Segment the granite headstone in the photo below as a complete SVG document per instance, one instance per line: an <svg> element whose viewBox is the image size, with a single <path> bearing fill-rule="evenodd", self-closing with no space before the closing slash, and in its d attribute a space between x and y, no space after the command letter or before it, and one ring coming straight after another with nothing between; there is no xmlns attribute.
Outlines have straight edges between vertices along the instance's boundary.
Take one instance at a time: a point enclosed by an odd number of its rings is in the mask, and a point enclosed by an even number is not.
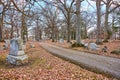
<svg viewBox="0 0 120 80"><path fill-rule="evenodd" d="M14 65L19 65L23 63L23 62L27 62L28 58L28 57L25 53L23 49L24 48L20 48L22 47L22 42L18 42L21 40L19 38L15 38L11 40L10 43L10 51L8 55L7 56L7 62Z"/></svg>
<svg viewBox="0 0 120 80"><path fill-rule="evenodd" d="M93 43L89 43L89 49L92 50L98 50L98 48L97 44Z"/></svg>

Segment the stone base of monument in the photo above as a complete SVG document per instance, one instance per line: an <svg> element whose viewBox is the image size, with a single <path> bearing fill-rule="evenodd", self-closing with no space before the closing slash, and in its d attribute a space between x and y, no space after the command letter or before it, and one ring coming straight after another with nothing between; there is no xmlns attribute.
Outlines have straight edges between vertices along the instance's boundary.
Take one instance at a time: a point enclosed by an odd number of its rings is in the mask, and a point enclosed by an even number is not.
<svg viewBox="0 0 120 80"><path fill-rule="evenodd" d="M26 46L24 45L20 45L19 48L19 50L25 50Z"/></svg>
<svg viewBox="0 0 120 80"><path fill-rule="evenodd" d="M16 55L9 55L11 54L7 55L7 63L9 63L15 65L21 65L27 63L28 63L28 57L25 53L24 51L18 51L18 54Z"/></svg>

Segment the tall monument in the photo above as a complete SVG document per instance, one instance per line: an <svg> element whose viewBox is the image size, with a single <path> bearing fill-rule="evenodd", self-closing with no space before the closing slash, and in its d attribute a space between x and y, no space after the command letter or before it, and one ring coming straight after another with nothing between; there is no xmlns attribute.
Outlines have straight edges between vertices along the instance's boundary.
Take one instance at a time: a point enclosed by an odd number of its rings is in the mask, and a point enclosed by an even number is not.
<svg viewBox="0 0 120 80"><path fill-rule="evenodd" d="M21 38L17 38L15 35L14 38L10 40L10 51L8 55L7 56L7 62L14 65L20 65L25 63L28 62L28 58L27 53L26 55L24 49L25 51L25 44L23 44L23 40Z"/></svg>

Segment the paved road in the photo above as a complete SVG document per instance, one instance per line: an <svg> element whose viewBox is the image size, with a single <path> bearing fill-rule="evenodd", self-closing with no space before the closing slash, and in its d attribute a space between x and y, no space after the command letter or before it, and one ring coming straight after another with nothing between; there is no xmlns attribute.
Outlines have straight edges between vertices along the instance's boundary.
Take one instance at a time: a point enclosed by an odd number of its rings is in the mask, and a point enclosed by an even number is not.
<svg viewBox="0 0 120 80"><path fill-rule="evenodd" d="M71 61L81 66L91 70L94 71L102 73L108 74L119 79L120 79L120 59L116 58L108 57L99 55L91 54L84 52L77 51L73 50L67 49L53 45L46 43L41 42L40 44L43 48L47 50L53 54L60 57Z"/></svg>

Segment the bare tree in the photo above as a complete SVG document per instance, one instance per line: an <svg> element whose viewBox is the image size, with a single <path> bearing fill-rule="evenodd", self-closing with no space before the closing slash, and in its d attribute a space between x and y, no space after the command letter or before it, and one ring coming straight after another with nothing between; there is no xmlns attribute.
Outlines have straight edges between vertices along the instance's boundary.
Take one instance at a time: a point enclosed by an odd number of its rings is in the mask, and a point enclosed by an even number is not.
<svg viewBox="0 0 120 80"><path fill-rule="evenodd" d="M92 14L90 11L90 13L86 11L84 11L81 13L82 21L82 34L81 38L86 39L88 36L87 30L92 27L93 27L93 26L95 23L95 18L94 20L95 16L93 12ZM94 22L94 23L93 24L93 22Z"/></svg>
<svg viewBox="0 0 120 80"><path fill-rule="evenodd" d="M44 22L47 26L51 33L52 42L54 42L57 36L57 30L58 32L57 26L58 14L59 16L58 9L57 8L50 4L46 3L47 6L45 7L40 6L42 9L40 13L42 16L44 20ZM46 27L46 29L47 29L47 28Z"/></svg>
<svg viewBox="0 0 120 80"><path fill-rule="evenodd" d="M67 26L67 42L70 42L70 35L71 21L72 15L74 14L73 9L73 5L74 7L75 0L53 0L56 2L54 2L56 6L57 4L57 6L62 12L66 20ZM69 5L68 3L69 1Z"/></svg>
<svg viewBox="0 0 120 80"><path fill-rule="evenodd" d="M35 39L38 41L42 39L42 37L43 25L40 19L42 15L38 13L37 12L34 18L34 22L36 23L34 30L35 30Z"/></svg>
<svg viewBox="0 0 120 80"><path fill-rule="evenodd" d="M0 9L1 9L0 16L0 40L3 40L4 39L4 35L3 32L4 34L3 29L3 24L5 12L8 8L9 4L9 1L0 0L0 6L1 4Z"/></svg>
<svg viewBox="0 0 120 80"><path fill-rule="evenodd" d="M96 2L97 12L97 38L96 42L98 45L101 41L100 38L100 34L101 28L100 30L101 24L101 0L97 0Z"/></svg>
<svg viewBox="0 0 120 80"><path fill-rule="evenodd" d="M108 18L109 18L109 14L114 11L115 9L117 9L118 7L120 7L120 4L119 1L118 2L113 0L106 0L106 1L102 0L102 2L104 2L105 5L106 7L105 8L106 8L106 11L105 11L105 23L104 23L105 30L107 32L107 36L106 36L105 41L107 41L108 39L110 39L111 34L112 35L112 32L109 26L108 26ZM115 7L113 7L113 8L111 6L115 6ZM111 8L112 8L112 9Z"/></svg>
<svg viewBox="0 0 120 80"><path fill-rule="evenodd" d="M81 25L82 22L81 21L80 12L81 0L77 0L76 3L76 42L77 44L81 44L81 27L82 23Z"/></svg>
<svg viewBox="0 0 120 80"><path fill-rule="evenodd" d="M18 14L22 15L19 17L21 20L21 29L20 29L21 31L20 35L23 40L23 41L28 40L28 31L27 20L33 17L34 17L34 15L32 9L31 9L34 4L34 0L32 3L31 1L27 2L23 0L21 3L20 1L18 2L14 0L10 0L14 7L18 12L21 12ZM15 26L15 25L14 24L14 26ZM17 30L18 32L18 29Z"/></svg>

